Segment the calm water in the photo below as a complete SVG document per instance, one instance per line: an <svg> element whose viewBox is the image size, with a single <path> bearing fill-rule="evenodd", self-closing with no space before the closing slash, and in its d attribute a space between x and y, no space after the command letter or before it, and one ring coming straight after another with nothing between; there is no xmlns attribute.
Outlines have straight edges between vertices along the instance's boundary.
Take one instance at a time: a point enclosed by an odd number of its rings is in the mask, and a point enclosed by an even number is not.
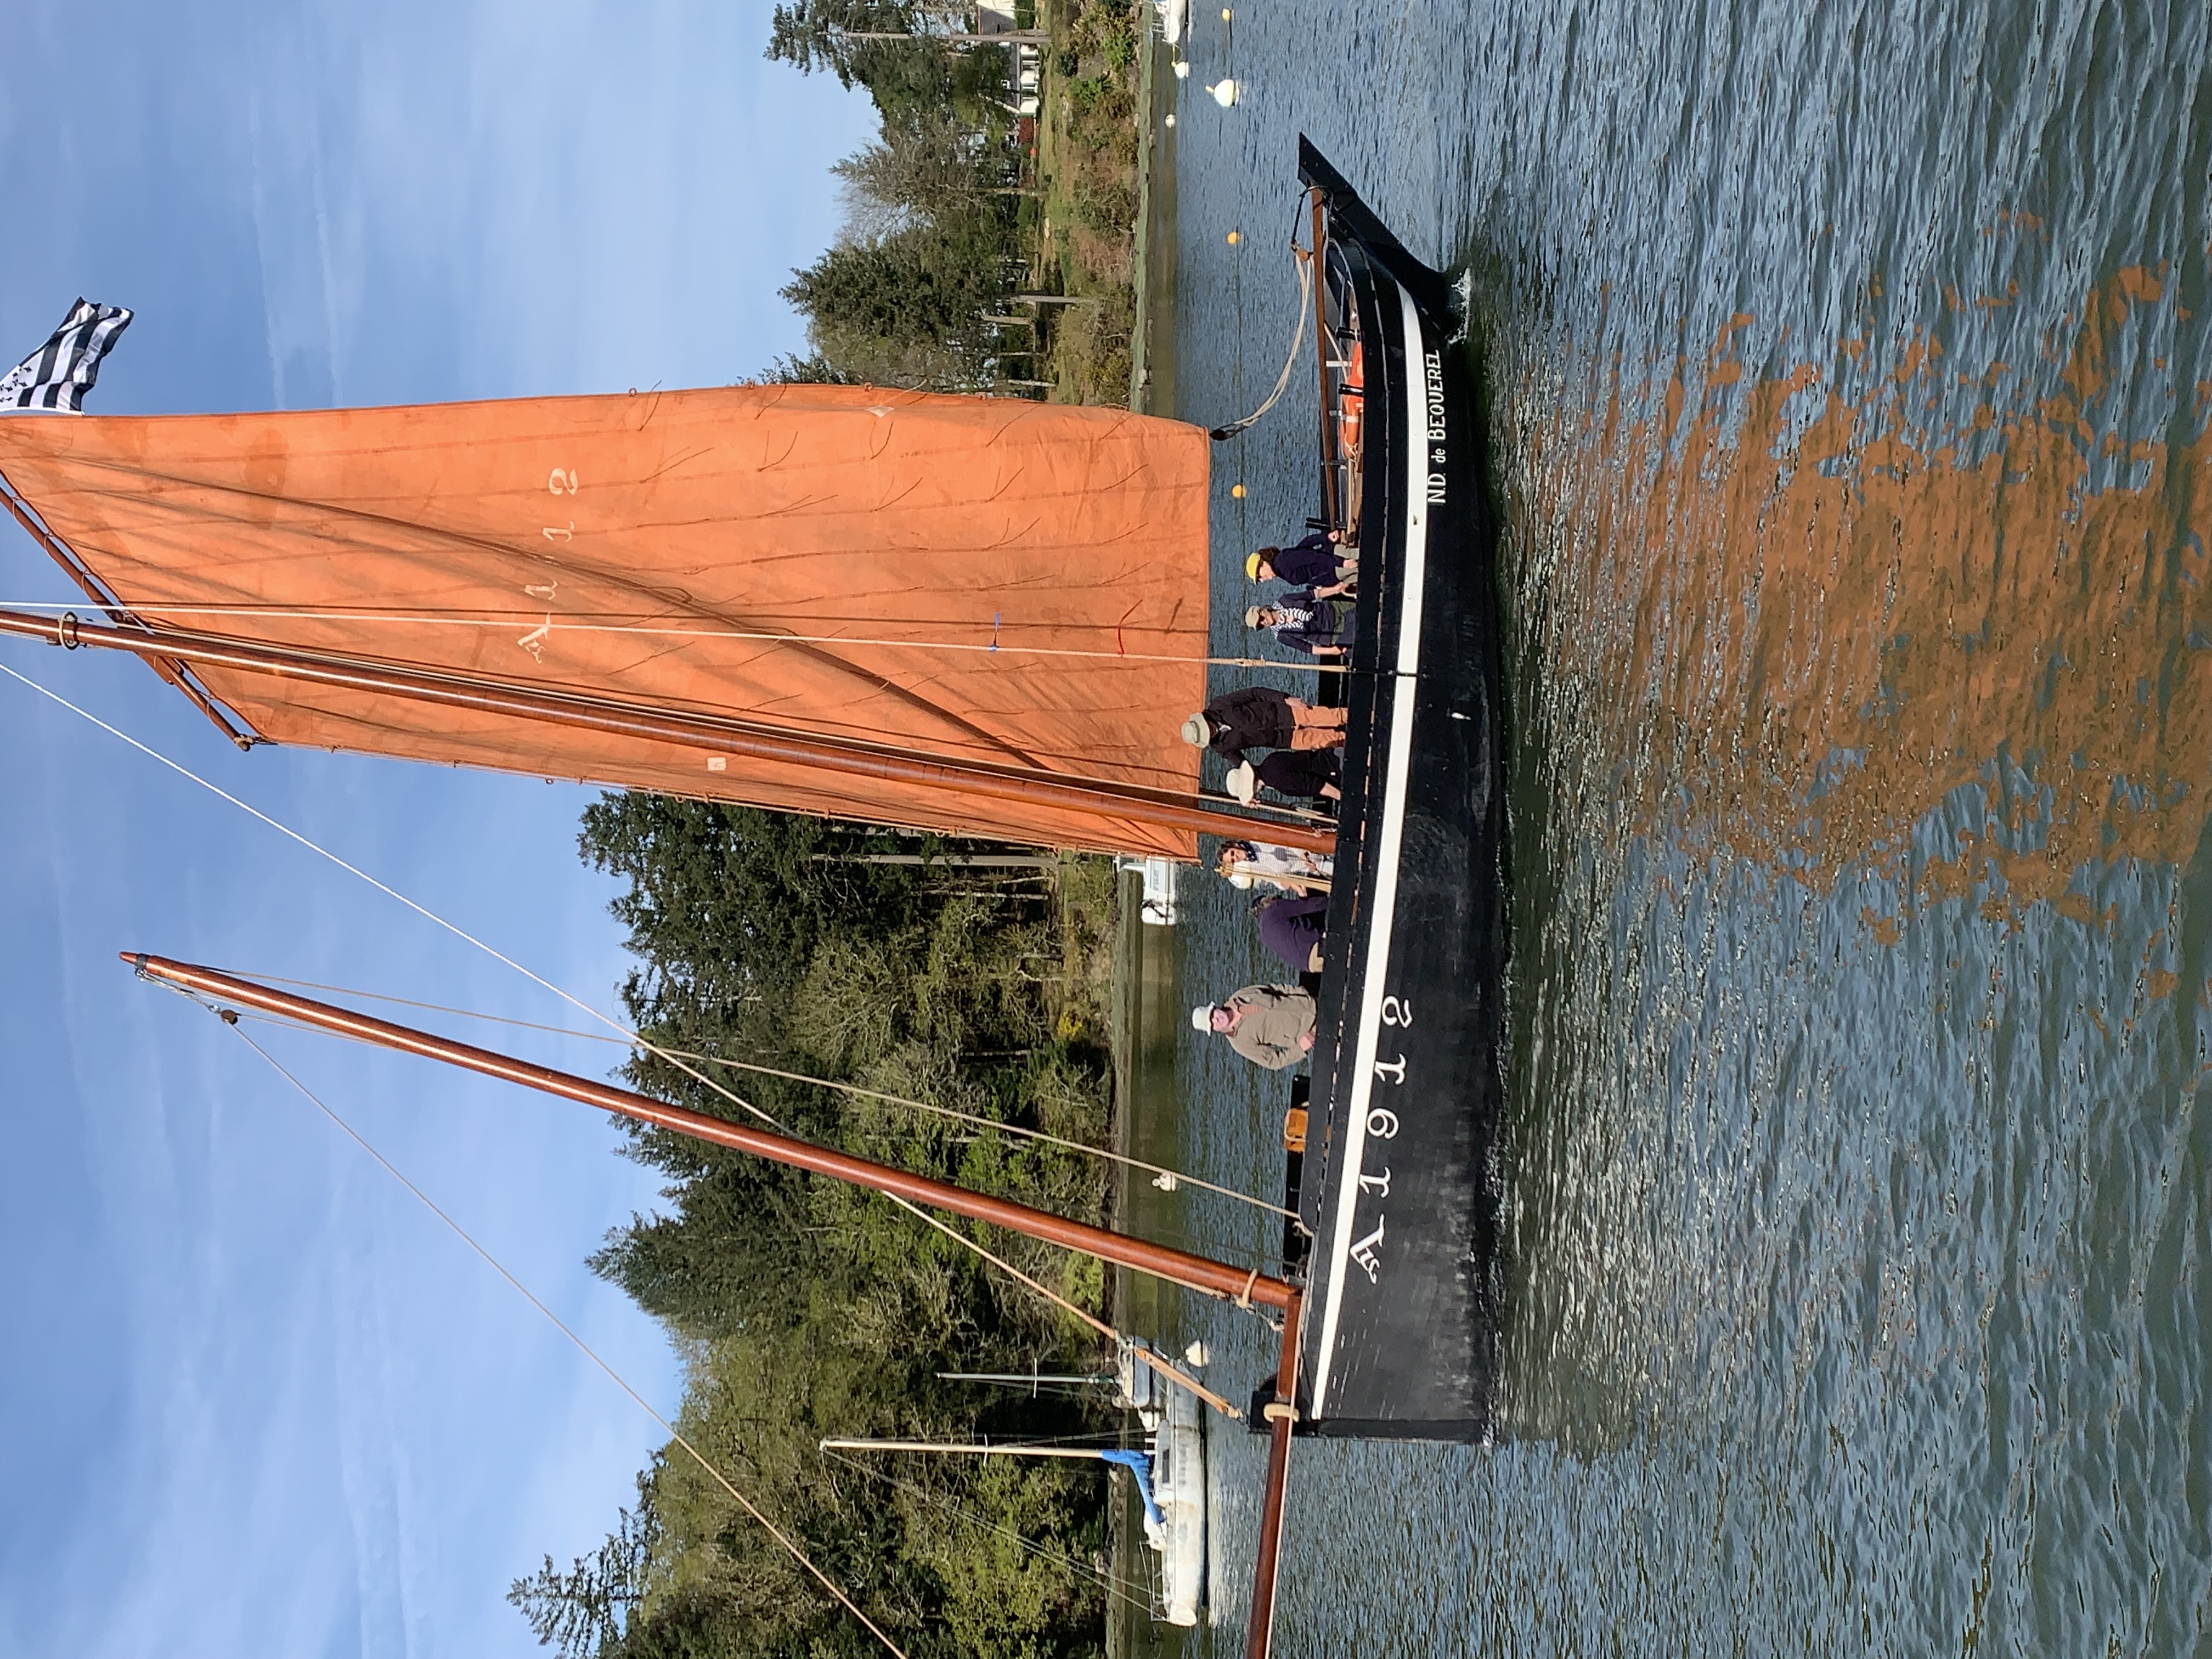
<svg viewBox="0 0 2212 1659"><path fill-rule="evenodd" d="M1495 1449L1315 1445L1297 1462L1280 1651L1304 1656L1493 1652L2191 1654L2212 1649L2212 1382L2207 1380L2209 1113L2197 1109L2212 1020L2212 617L2208 550L2212 103L2203 5L1599 4L1456 9L1347 3L1198 13L1176 132L1178 412L1212 423L1259 400L1289 343L1293 137L1303 125L1415 249L1467 276L1478 378L1489 409L1516 750L1514 1036L1505 1425ZM1188 1156L1217 1177L1279 1182L1279 1089L1185 1034ZM1313 511L1310 394L1218 459L1220 564ZM1224 1437L1213 1649L1239 1635L1258 1471L1257 1443ZM1236 896L1212 883L1191 894L1183 973L1193 993L1266 975ZM1206 1312L1220 1379L1244 1387L1267 1367L1264 1334ZM1259 1244L1264 1230L1191 1203L1186 1224L1227 1248ZM1223 112L1197 89L1228 71L1246 100Z"/></svg>

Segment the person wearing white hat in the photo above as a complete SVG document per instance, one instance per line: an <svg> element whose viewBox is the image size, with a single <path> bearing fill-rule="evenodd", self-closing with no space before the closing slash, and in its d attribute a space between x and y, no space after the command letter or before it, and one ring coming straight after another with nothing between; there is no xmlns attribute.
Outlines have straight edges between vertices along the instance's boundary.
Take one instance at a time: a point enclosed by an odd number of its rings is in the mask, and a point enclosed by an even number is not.
<svg viewBox="0 0 2212 1659"><path fill-rule="evenodd" d="M1291 799L1341 799L1340 756L1334 750L1308 751L1276 750L1255 763L1246 761L1227 773L1224 784L1229 793L1244 805L1253 805L1261 784Z"/></svg>
<svg viewBox="0 0 2212 1659"><path fill-rule="evenodd" d="M1247 750L1266 748L1310 750L1340 745L1344 739L1345 710L1314 706L1272 687L1249 686L1223 693L1183 722L1180 731L1184 740L1197 748L1210 748L1233 763L1244 760Z"/></svg>
<svg viewBox="0 0 2212 1659"><path fill-rule="evenodd" d="M1330 890L1334 860L1331 855L1251 841L1225 841L1217 854L1217 871L1235 886L1248 890L1257 884L1270 887L1299 896Z"/></svg>
<svg viewBox="0 0 2212 1659"><path fill-rule="evenodd" d="M1297 985L1250 985L1239 989L1223 1003L1199 1005L1191 1011L1194 1029L1224 1037L1240 1055L1270 1070L1283 1070L1300 1063L1314 1047L1317 1010L1313 996Z"/></svg>

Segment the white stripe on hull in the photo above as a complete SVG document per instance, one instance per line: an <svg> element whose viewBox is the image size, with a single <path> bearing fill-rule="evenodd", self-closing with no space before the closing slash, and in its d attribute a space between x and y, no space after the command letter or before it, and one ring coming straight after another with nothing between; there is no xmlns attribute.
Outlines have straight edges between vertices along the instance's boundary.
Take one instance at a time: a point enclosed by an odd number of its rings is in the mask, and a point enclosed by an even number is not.
<svg viewBox="0 0 2212 1659"><path fill-rule="evenodd" d="M1388 980L1405 811L1410 777L1425 568L1426 445L1419 439L1427 428L1423 396L1424 339L1419 312L1410 294L1394 280L1404 340L1402 468L1407 503L1400 628L1392 699L1391 728L1377 844L1377 870L1348 1097L1346 1132L1330 1253L1330 1275L1322 1317L1311 1408L1316 1419L1325 1414L1360 1186L1377 1042Z"/></svg>

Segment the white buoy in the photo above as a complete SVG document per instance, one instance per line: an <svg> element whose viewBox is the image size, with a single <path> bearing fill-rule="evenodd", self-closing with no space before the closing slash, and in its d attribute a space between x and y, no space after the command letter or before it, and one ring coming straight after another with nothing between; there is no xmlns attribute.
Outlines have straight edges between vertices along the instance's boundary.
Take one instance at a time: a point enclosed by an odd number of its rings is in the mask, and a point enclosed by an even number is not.
<svg viewBox="0 0 2212 1659"><path fill-rule="evenodd" d="M1176 116L1170 112L1164 117L1164 125L1172 129L1176 123Z"/></svg>
<svg viewBox="0 0 2212 1659"><path fill-rule="evenodd" d="M1173 72L1177 79L1188 79L1190 71L1188 60L1176 60L1173 65Z"/></svg>
<svg viewBox="0 0 2212 1659"><path fill-rule="evenodd" d="M1226 108L1238 102L1239 89L1234 79L1226 78L1205 88L1220 106Z"/></svg>
<svg viewBox="0 0 2212 1659"><path fill-rule="evenodd" d="M1194 1340L1185 1349L1184 1357L1188 1364L1196 1368L1202 1368L1209 1363L1211 1354L1203 1340Z"/></svg>

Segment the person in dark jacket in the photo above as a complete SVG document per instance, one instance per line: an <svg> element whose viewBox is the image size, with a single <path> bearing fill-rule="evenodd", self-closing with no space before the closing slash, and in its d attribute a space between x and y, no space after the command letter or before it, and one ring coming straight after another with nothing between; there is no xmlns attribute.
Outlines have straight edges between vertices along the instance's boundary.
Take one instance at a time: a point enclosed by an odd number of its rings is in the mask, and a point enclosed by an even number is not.
<svg viewBox="0 0 2212 1659"><path fill-rule="evenodd" d="M1352 633L1356 614L1349 602L1322 597L1316 590L1296 589L1272 605L1250 606L1245 616L1248 628L1271 629L1280 644L1317 658L1333 658L1346 655Z"/></svg>
<svg viewBox="0 0 2212 1659"><path fill-rule="evenodd" d="M1249 760L1231 770L1224 782L1231 795L1247 805L1252 804L1261 784L1286 797L1300 799L1340 799L1340 757L1335 750L1296 751L1278 750L1255 763Z"/></svg>
<svg viewBox="0 0 2212 1659"><path fill-rule="evenodd" d="M1262 547L1247 557L1247 574L1253 581L1285 580L1297 586L1326 589L1323 598L1346 592L1357 574L1357 556L1343 549L1339 532L1313 532L1289 548Z"/></svg>
<svg viewBox="0 0 2212 1659"><path fill-rule="evenodd" d="M1181 735L1194 747L1211 748L1233 764L1242 761L1249 750L1266 748L1312 750L1340 745L1343 740L1344 710L1318 708L1270 687L1255 686L1224 693L1184 722Z"/></svg>
<svg viewBox="0 0 2212 1659"><path fill-rule="evenodd" d="M1319 895L1304 897L1267 896L1254 906L1254 919L1262 944L1295 973L1321 971L1329 899Z"/></svg>

